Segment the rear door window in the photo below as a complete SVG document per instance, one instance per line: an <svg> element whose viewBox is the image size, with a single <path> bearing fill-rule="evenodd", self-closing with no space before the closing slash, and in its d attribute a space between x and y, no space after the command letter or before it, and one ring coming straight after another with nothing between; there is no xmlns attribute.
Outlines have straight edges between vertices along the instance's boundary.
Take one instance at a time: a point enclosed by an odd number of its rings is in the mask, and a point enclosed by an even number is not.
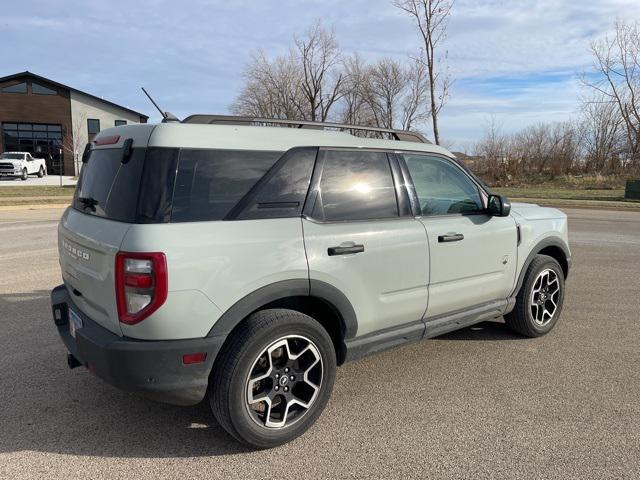
<svg viewBox="0 0 640 480"><path fill-rule="evenodd" d="M351 221L380 219L398 217L398 204L391 170L387 154L382 152L350 151L323 151L324 163L318 196L313 211L313 218L323 221Z"/></svg>
<svg viewBox="0 0 640 480"><path fill-rule="evenodd" d="M184 222L222 220L231 210L249 191L260 178L276 163L282 152L239 150L210 150L182 149L175 184L171 222Z"/></svg>

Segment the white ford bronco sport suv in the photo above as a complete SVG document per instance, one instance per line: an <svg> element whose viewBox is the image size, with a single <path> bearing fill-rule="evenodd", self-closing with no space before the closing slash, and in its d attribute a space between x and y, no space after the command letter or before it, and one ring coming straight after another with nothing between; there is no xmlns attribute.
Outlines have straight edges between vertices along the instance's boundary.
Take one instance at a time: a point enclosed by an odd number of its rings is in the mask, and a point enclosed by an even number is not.
<svg viewBox="0 0 640 480"><path fill-rule="evenodd" d="M502 316L510 328L531 338L550 332L560 317L570 260L566 215L555 209L509 202L491 192L447 151L415 133L303 122L197 115L180 122L121 126L100 132L83 158L84 163L72 205L64 212L59 225L59 255L64 284L52 290L51 299L54 321L67 350L69 367L83 366L112 385L172 404L192 405L207 399L217 420L235 439L259 449L290 441L308 429L320 415L331 393L337 365L387 348L438 335ZM383 138L366 138L349 133L357 130Z"/></svg>

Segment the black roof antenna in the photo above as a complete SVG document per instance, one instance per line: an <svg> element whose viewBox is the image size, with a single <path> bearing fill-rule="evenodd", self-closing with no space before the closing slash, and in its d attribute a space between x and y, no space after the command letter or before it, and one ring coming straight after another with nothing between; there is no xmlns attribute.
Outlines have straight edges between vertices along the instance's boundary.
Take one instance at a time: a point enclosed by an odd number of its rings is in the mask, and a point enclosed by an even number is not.
<svg viewBox="0 0 640 480"><path fill-rule="evenodd" d="M180 121L176 116L171 113L167 111L162 111L162 110L145 89L144 87L141 87L141 89L158 111L159 111L163 118L162 123L171 122L178 122Z"/></svg>

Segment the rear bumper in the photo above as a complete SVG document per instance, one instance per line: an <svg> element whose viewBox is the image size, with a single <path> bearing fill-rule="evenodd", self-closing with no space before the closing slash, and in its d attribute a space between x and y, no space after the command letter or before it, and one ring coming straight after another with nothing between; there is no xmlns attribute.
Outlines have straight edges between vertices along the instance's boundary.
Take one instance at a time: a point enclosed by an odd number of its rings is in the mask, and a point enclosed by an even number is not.
<svg viewBox="0 0 640 480"><path fill-rule="evenodd" d="M51 303L55 323L61 338L70 353L84 366L108 383L120 389L141 393L145 396L162 402L180 405L193 405L199 403L204 397L207 391L209 375L216 357L225 339L223 336L184 340L166 341L147 341L118 336L98 324L85 315L76 307L65 286L61 284L51 292ZM82 327L76 330L75 338L70 334L68 313L70 308L82 319ZM184 365L182 361L183 354L206 352L206 358L203 363Z"/></svg>

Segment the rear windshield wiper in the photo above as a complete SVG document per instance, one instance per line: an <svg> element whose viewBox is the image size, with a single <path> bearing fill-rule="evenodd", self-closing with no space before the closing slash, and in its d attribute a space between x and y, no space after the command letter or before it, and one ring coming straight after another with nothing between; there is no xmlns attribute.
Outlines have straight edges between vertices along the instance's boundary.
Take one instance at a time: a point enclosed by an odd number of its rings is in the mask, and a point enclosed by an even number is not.
<svg viewBox="0 0 640 480"><path fill-rule="evenodd" d="M84 209L89 208L91 208L94 212L96 211L95 207L99 202L95 199L91 197L78 197L77 200L82 204Z"/></svg>

